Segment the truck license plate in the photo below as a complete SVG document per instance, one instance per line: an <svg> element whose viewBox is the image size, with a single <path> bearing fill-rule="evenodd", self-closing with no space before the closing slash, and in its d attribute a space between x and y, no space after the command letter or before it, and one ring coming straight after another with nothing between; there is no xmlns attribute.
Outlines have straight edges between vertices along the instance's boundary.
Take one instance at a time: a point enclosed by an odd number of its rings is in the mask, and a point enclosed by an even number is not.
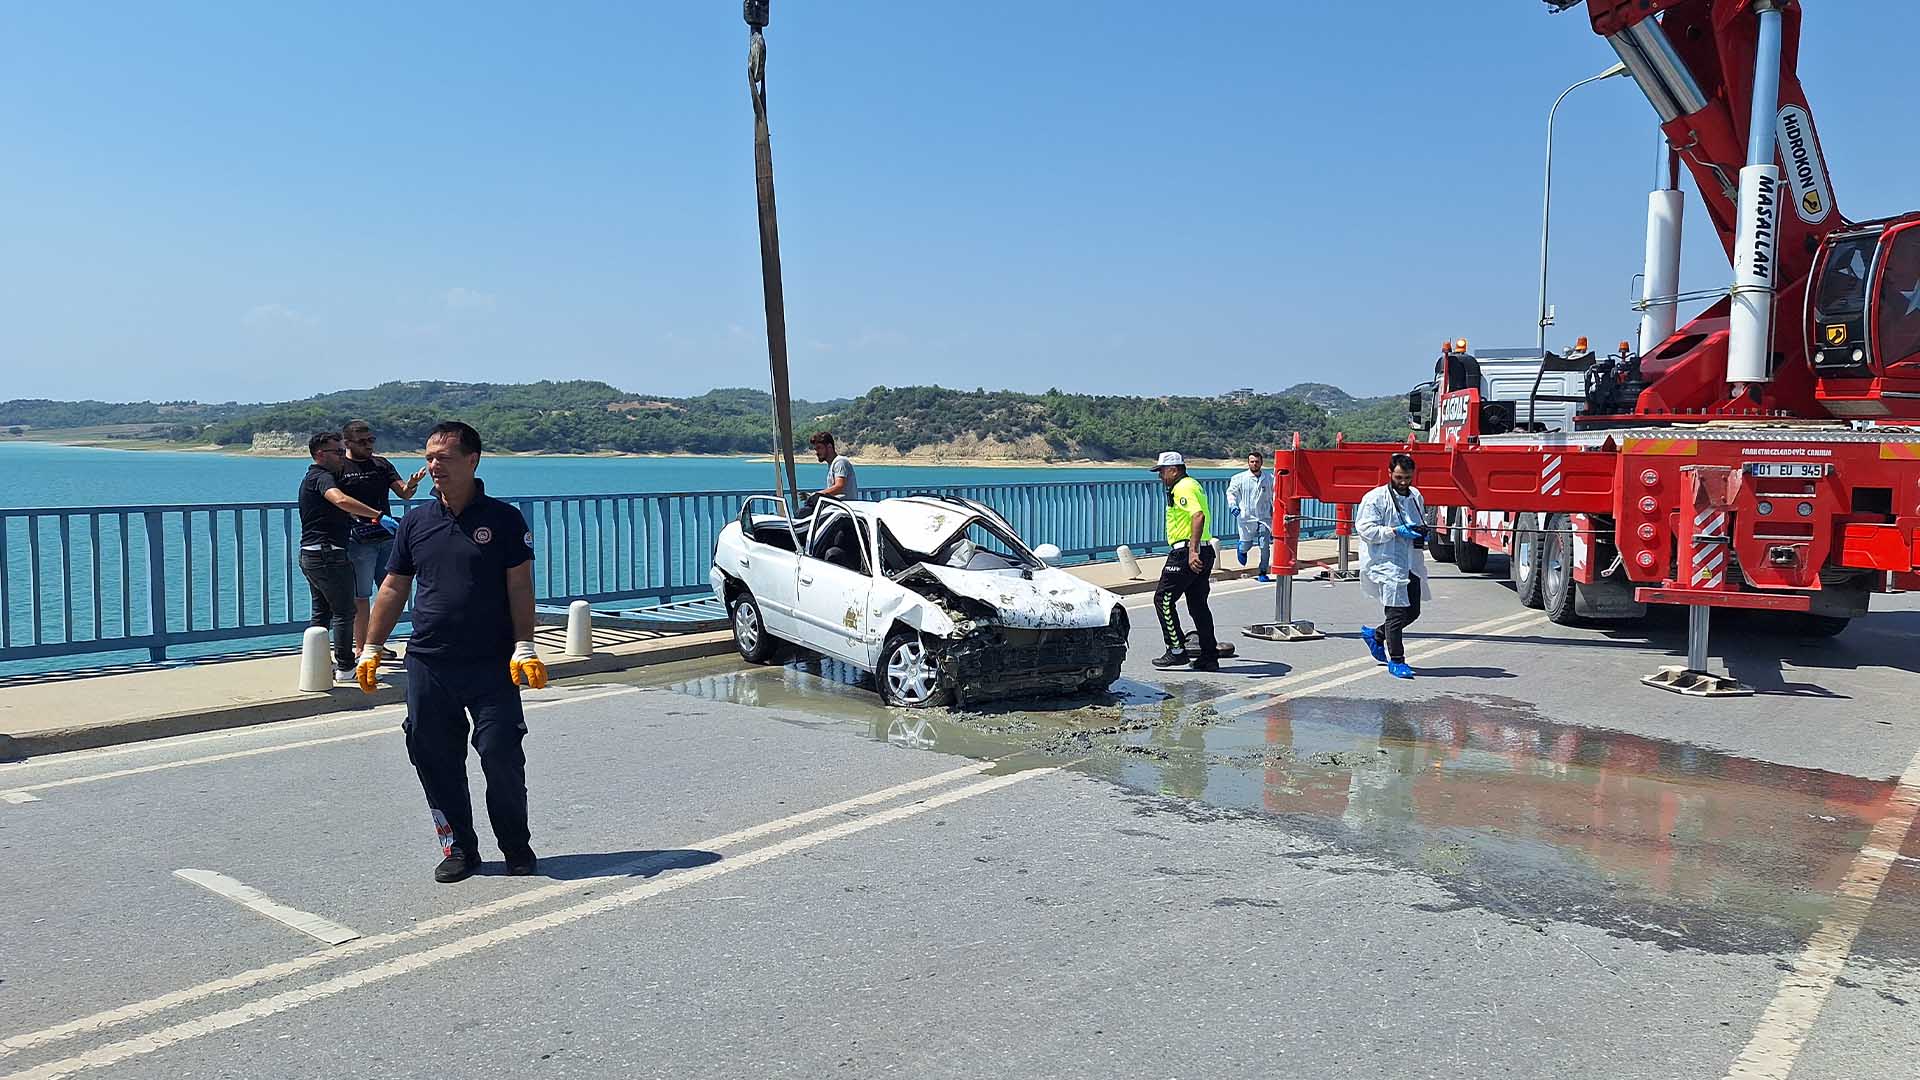
<svg viewBox="0 0 1920 1080"><path fill-rule="evenodd" d="M1749 476L1768 479L1808 479L1823 478L1830 474L1832 465L1826 462L1749 462L1743 464L1743 469Z"/></svg>

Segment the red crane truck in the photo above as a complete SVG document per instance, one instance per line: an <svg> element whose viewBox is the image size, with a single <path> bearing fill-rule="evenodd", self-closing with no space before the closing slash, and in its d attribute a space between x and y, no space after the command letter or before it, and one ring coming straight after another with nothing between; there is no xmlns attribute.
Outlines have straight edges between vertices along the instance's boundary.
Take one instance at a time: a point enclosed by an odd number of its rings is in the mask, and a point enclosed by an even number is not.
<svg viewBox="0 0 1920 1080"><path fill-rule="evenodd" d="M1446 508L1438 545L1471 571L1489 549L1507 552L1519 599L1561 622L1639 616L1650 603L1688 606L1688 663L1647 677L1648 684L1699 696L1745 692L1736 683L1707 673L1708 616L1715 607L1785 612L1814 634L1837 634L1877 593L1920 588L1920 212L1855 223L1840 214L1796 68L1801 15L1799 0L1589 0L1587 13L1654 107L1670 151L1669 185L1651 198L1640 348L1597 359L1583 348L1545 357L1528 397L1498 398L1465 342L1444 351L1435 373L1433 430L1407 444L1351 444L1278 452L1274 572L1292 573L1302 498L1349 506L1382 481L1389 453L1412 452L1428 503ZM1733 283L1700 315L1677 329L1680 204L1677 177L1684 163L1732 263ZM1557 423L1538 422L1543 403L1567 412ZM1558 393L1541 393L1547 372L1555 375ZM1283 587L1281 624L1292 607Z"/></svg>

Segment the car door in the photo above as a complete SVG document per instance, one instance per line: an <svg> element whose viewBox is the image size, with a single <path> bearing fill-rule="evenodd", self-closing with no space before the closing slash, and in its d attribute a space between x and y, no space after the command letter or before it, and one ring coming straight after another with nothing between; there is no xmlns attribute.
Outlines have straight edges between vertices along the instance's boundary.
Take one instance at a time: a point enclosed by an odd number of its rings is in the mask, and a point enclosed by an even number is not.
<svg viewBox="0 0 1920 1080"><path fill-rule="evenodd" d="M839 500L823 499L817 504L805 551L799 559L795 610L796 630L799 642L824 654L867 668L873 666L872 650L867 640L868 608L873 585L870 533Z"/></svg>
<svg viewBox="0 0 1920 1080"><path fill-rule="evenodd" d="M800 643L795 619L796 589L799 562L798 543L783 500L772 496L753 496L746 500L740 518L742 542L738 550L727 554L732 564L721 568L745 582L759 604L766 629L776 637ZM772 519L755 524L755 517Z"/></svg>

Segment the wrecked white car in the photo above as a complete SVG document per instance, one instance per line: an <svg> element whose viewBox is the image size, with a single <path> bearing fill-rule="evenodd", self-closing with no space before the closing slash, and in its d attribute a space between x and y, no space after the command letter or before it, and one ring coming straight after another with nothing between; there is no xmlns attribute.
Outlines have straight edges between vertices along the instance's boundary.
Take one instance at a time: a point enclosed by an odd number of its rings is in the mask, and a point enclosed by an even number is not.
<svg viewBox="0 0 1920 1080"><path fill-rule="evenodd" d="M873 671L884 701L895 706L920 707L1035 694L1105 690L1119 678L1130 624L1117 596L1046 562L1059 554L1050 544L1031 551L1001 515L979 502L924 495L873 502L818 499L811 514L793 521L779 498L754 495L718 537L710 577L714 592L728 609L739 654L752 663L766 663L783 641Z"/></svg>

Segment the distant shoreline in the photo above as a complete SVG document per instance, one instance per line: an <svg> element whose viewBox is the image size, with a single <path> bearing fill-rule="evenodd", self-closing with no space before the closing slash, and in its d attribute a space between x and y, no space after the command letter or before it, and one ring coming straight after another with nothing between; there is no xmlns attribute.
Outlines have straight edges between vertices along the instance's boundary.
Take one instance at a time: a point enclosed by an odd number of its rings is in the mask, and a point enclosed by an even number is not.
<svg viewBox="0 0 1920 1080"><path fill-rule="evenodd" d="M949 456L936 452L917 450L903 454L889 450L875 459L865 459L857 453L851 455L856 465L985 469L1146 469L1152 464L1148 459L1131 460L984 458ZM48 435L0 436L0 444L17 443L150 452L195 453L266 459L303 460L308 456L300 450L259 451L238 446L176 444L160 440L71 437ZM597 451L593 452L488 451L489 456L523 458L581 459L678 459L733 460L772 464L774 457L765 453L739 454L730 453ZM422 457L424 448L382 448L377 451L386 458ZM1195 468L1226 468L1240 466L1237 460L1211 461L1195 459ZM795 460L802 465L817 464L803 455Z"/></svg>

